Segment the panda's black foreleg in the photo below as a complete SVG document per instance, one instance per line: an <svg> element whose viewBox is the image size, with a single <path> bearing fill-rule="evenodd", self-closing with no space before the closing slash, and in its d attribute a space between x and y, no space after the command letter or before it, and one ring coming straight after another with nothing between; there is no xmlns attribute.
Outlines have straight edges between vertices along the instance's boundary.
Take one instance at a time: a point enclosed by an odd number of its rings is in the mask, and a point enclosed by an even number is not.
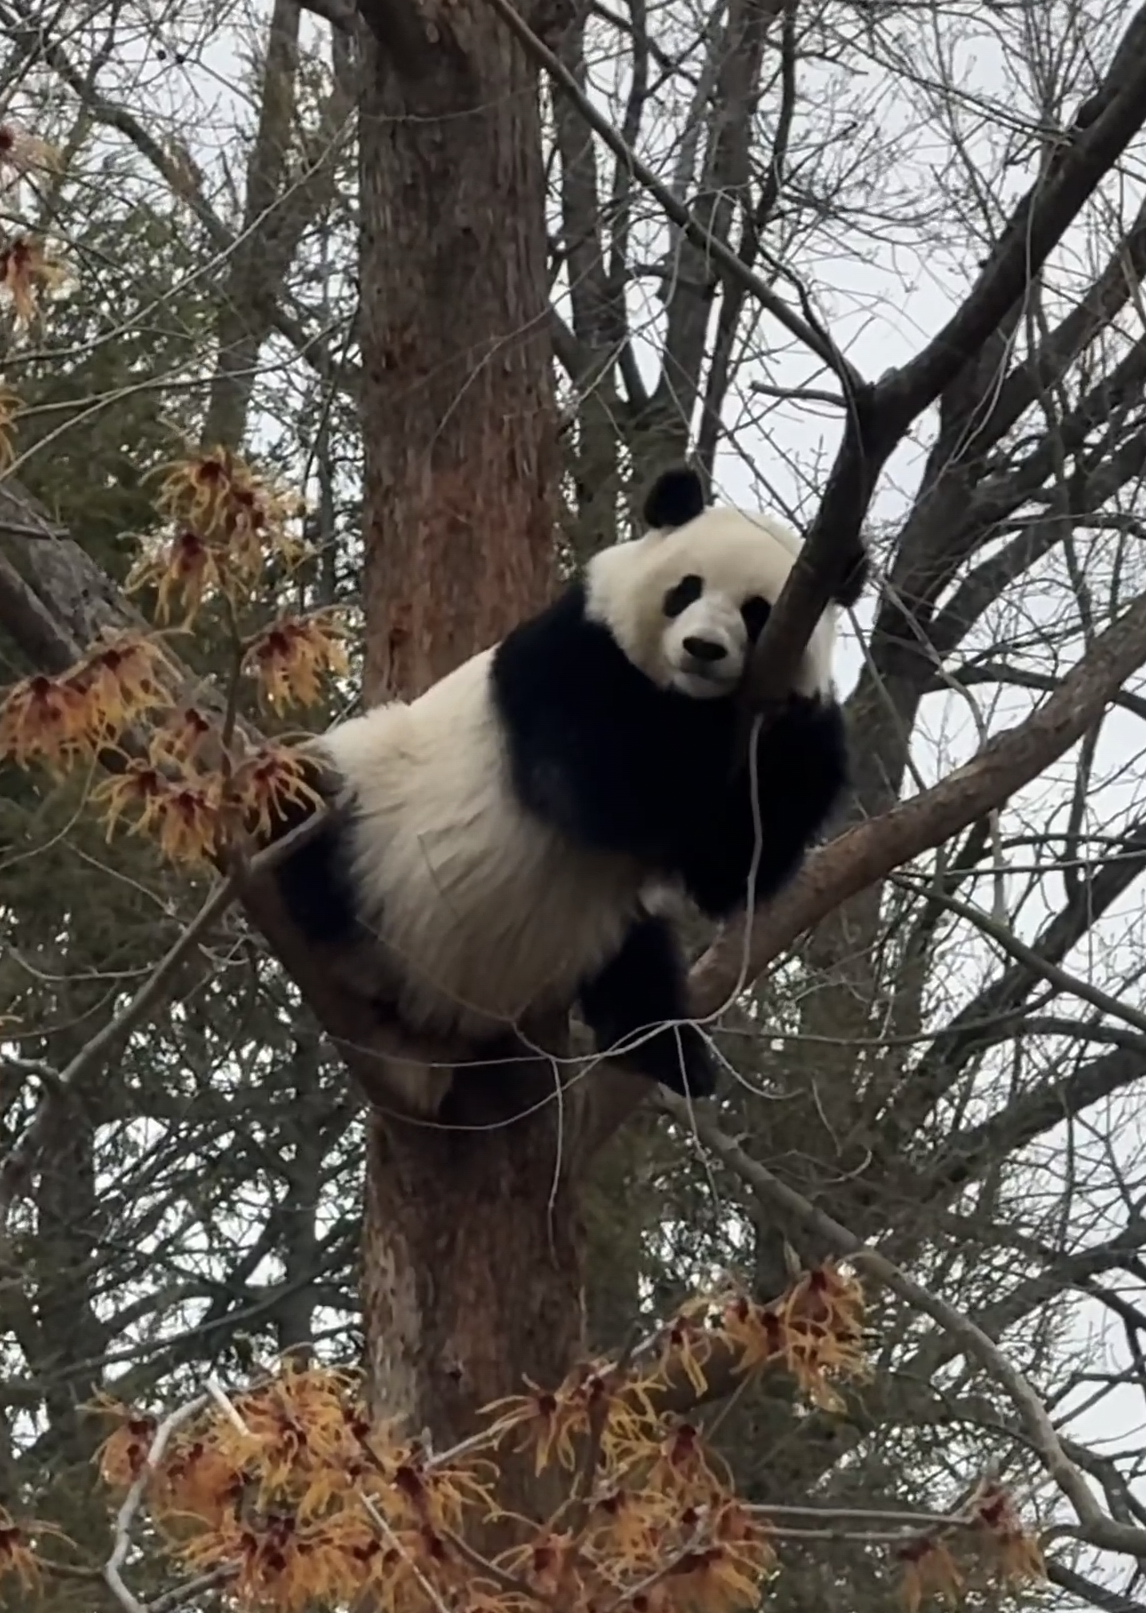
<svg viewBox="0 0 1146 1613"><path fill-rule="evenodd" d="M688 1021L686 967L670 925L661 918L646 915L631 926L619 951L596 975L584 983L580 995L581 1010L596 1039L597 1048L625 1066L679 1094L699 1098L711 1095L715 1088L713 1063L702 1032Z"/></svg>
<svg viewBox="0 0 1146 1613"><path fill-rule="evenodd" d="M847 742L842 713L837 705L793 696L785 710L757 737L755 766L745 765L734 778L710 819L679 846L673 867L699 908L710 918L724 919L746 904L751 877L754 873L754 901L763 903L792 879L840 798L847 781Z"/></svg>

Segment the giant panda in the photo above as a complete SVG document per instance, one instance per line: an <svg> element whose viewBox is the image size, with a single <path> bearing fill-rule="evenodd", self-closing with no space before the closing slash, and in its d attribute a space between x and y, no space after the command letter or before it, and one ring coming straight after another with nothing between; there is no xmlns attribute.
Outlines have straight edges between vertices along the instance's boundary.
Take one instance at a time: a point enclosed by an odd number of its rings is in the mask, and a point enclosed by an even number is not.
<svg viewBox="0 0 1146 1613"><path fill-rule="evenodd" d="M757 902L789 880L837 801L846 779L845 730L831 679L836 617L863 587L862 566L815 626L786 703L756 739L754 765L736 763L743 732L736 698L748 657L800 549L799 538L766 516L706 505L701 482L690 468L662 473L644 502L645 535L598 553L558 600L410 702L386 704L339 724L317 741L316 759L333 785L326 824L280 863L275 875L284 904L300 932L409 1033L459 1038L479 1059L527 1015L579 1008L601 1051L675 1092L703 1098L714 1090L713 1068L702 1030L688 1023L685 961L669 920L655 911L649 893L676 884L710 918L723 920L746 901L752 869ZM388 1061L387 1087L403 1111L435 1116L456 1076L423 1063Z"/></svg>

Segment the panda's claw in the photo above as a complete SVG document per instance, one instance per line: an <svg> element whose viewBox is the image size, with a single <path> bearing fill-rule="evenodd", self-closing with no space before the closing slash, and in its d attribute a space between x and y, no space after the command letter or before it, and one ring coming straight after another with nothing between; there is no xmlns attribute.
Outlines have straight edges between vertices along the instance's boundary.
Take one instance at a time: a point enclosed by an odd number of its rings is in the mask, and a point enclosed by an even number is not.
<svg viewBox="0 0 1146 1613"><path fill-rule="evenodd" d="M629 1053L620 1055L616 1061L680 1096L696 1100L712 1096L716 1089L714 1064L704 1036L695 1025L685 1023L664 1028L642 1041Z"/></svg>

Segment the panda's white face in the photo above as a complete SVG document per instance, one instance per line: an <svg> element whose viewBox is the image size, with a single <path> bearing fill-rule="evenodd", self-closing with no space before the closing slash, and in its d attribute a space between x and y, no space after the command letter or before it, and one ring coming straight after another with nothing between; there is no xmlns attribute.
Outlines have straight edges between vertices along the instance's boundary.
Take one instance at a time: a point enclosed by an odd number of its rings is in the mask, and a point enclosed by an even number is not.
<svg viewBox="0 0 1146 1613"><path fill-rule="evenodd" d="M784 585L801 545L796 535L765 516L712 507L683 526L617 546L596 556L589 565L586 581L588 615L606 625L630 660L656 684L698 699L726 696L735 689L744 671L752 647ZM817 624L795 678L795 691L805 695L830 695L836 612L831 608Z"/></svg>
<svg viewBox="0 0 1146 1613"><path fill-rule="evenodd" d="M659 654L650 660L655 674L662 671L673 688L694 698L710 698L729 693L738 683L746 662L748 651L769 611L768 602L761 596L751 596L741 604L735 591L717 586L712 580L688 571L666 590L661 603L664 625L660 637Z"/></svg>

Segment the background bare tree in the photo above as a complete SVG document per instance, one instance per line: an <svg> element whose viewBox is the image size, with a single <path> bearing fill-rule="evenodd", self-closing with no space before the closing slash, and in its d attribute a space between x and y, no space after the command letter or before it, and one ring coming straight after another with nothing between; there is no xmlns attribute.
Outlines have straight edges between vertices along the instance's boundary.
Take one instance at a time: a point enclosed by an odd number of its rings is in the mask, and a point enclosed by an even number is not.
<svg viewBox="0 0 1146 1613"><path fill-rule="evenodd" d="M9 672L59 667L123 609L124 537L155 524L146 472L183 436L258 452L307 488L322 561L304 585L308 603L361 602L366 695L415 692L547 596L554 572L628 533L633 497L658 468L692 448L721 495L759 499L809 527L811 563L762 648L766 685L866 517L881 585L855 625L848 678L857 781L844 830L754 926L748 988L738 935L702 953L693 980L730 1068L721 1101L695 1117L601 1068L529 1118L447 1137L361 1116L371 1037L308 963L258 890L246 895L263 937L231 912L196 933L154 988L155 957L178 941L204 895L132 840L105 847L77 786L6 771L0 804L2 1105L0 1503L30 1498L98 1557L105 1527L87 1472L98 1429L78 1409L96 1384L127 1398L179 1392L209 1365L294 1347L368 1356L378 1403L448 1438L491 1396L560 1372L579 1345L583 1280L589 1343L609 1348L727 1266L767 1297L784 1283L790 1249L810 1261L859 1237L955 1310L929 1313L902 1283L877 1288L881 1378L834 1417L752 1390L707 1410L751 1497L931 1506L987 1461L1026 1480L1051 1534L1051 1578L1070 1600L1128 1610L1146 1540L1136 1426L1142 1393L1144 1185L1138 1108L1146 1067L1142 908L1143 529L1146 14L1092 0L960 3L722 0L711 6L360 3L65 6L1 0L6 242L32 228L61 243L76 281L30 335L7 327L6 378L24 400L0 526L0 639ZM813 1541L775 1593L809 1607L883 1595L879 1571L845 1543ZM197 678L217 668L208 634L182 651ZM355 1286L365 1168L364 1340ZM64 162L37 166L24 137L53 142Z"/></svg>

